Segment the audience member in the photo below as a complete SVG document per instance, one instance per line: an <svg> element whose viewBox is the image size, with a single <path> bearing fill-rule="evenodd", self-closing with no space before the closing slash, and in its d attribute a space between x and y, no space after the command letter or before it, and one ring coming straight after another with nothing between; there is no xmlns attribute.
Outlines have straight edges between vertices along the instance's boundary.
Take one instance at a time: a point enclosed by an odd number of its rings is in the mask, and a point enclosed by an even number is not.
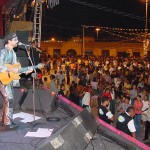
<svg viewBox="0 0 150 150"><path fill-rule="evenodd" d="M82 101L82 108L87 108L90 112L90 100L91 96L90 95L89 88L87 87L85 87L83 93L84 95Z"/></svg>
<svg viewBox="0 0 150 150"><path fill-rule="evenodd" d="M135 116L135 109L131 106L129 106L126 111L126 112L121 113L118 118L117 121L116 128L121 131L127 134L133 136L131 137L136 138L136 133L135 135L136 129L134 123L133 117Z"/></svg>
<svg viewBox="0 0 150 150"><path fill-rule="evenodd" d="M112 115L111 111L110 111L106 108L109 106L110 100L109 102L109 97L105 96L103 96L101 102L102 103L99 107L98 112L99 118L106 122L106 123L111 124L113 122L114 118L113 113Z"/></svg>
<svg viewBox="0 0 150 150"><path fill-rule="evenodd" d="M136 129L136 133L138 137L140 133L141 120L141 116L143 104L141 100L141 96L139 95L138 95L135 101L133 107L134 105L135 113L134 122Z"/></svg>

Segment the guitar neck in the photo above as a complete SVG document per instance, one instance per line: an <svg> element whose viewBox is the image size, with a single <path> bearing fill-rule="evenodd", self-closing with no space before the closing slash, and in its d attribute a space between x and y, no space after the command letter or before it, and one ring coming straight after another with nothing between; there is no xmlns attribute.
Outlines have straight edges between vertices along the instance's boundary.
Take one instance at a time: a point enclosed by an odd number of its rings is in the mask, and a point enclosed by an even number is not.
<svg viewBox="0 0 150 150"><path fill-rule="evenodd" d="M34 66L30 66L19 69L19 73L24 73L28 71L30 69L37 69L38 67L38 65Z"/></svg>

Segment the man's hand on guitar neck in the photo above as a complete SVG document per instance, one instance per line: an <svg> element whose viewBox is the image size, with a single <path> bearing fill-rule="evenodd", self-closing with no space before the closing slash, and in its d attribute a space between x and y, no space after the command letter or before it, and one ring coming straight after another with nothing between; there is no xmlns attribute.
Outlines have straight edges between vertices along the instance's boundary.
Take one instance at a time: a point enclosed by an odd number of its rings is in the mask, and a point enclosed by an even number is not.
<svg viewBox="0 0 150 150"><path fill-rule="evenodd" d="M17 68L8 68L7 71L10 72L14 73L18 73L19 69Z"/></svg>

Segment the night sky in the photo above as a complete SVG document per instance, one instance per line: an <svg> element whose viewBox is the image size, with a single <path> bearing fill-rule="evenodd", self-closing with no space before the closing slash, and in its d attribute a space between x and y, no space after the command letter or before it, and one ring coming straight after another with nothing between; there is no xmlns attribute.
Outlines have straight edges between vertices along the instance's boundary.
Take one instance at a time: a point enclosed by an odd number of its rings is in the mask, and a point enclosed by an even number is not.
<svg viewBox="0 0 150 150"><path fill-rule="evenodd" d="M51 9L47 7L43 4L42 28L42 39L48 39L54 37L60 40L64 40L71 37L72 36L82 36L82 29L81 25L84 25L100 27L118 28L131 29L144 29L145 27L145 0L132 0L60 0L60 4ZM87 28L85 34L87 36L96 36L96 33L95 28ZM100 38L105 38L108 36L109 38L113 38L112 34L111 36L106 34L107 33L102 33L102 35L100 35ZM29 16L30 12L30 10L29 10L27 15Z"/></svg>

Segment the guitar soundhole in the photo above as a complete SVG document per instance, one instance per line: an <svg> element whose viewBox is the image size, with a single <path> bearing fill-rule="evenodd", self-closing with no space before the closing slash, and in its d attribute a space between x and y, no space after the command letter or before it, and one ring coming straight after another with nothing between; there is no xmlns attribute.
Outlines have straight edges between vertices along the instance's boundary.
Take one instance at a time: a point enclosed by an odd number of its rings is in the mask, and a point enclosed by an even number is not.
<svg viewBox="0 0 150 150"><path fill-rule="evenodd" d="M8 71L8 76L10 79L10 73Z"/></svg>

